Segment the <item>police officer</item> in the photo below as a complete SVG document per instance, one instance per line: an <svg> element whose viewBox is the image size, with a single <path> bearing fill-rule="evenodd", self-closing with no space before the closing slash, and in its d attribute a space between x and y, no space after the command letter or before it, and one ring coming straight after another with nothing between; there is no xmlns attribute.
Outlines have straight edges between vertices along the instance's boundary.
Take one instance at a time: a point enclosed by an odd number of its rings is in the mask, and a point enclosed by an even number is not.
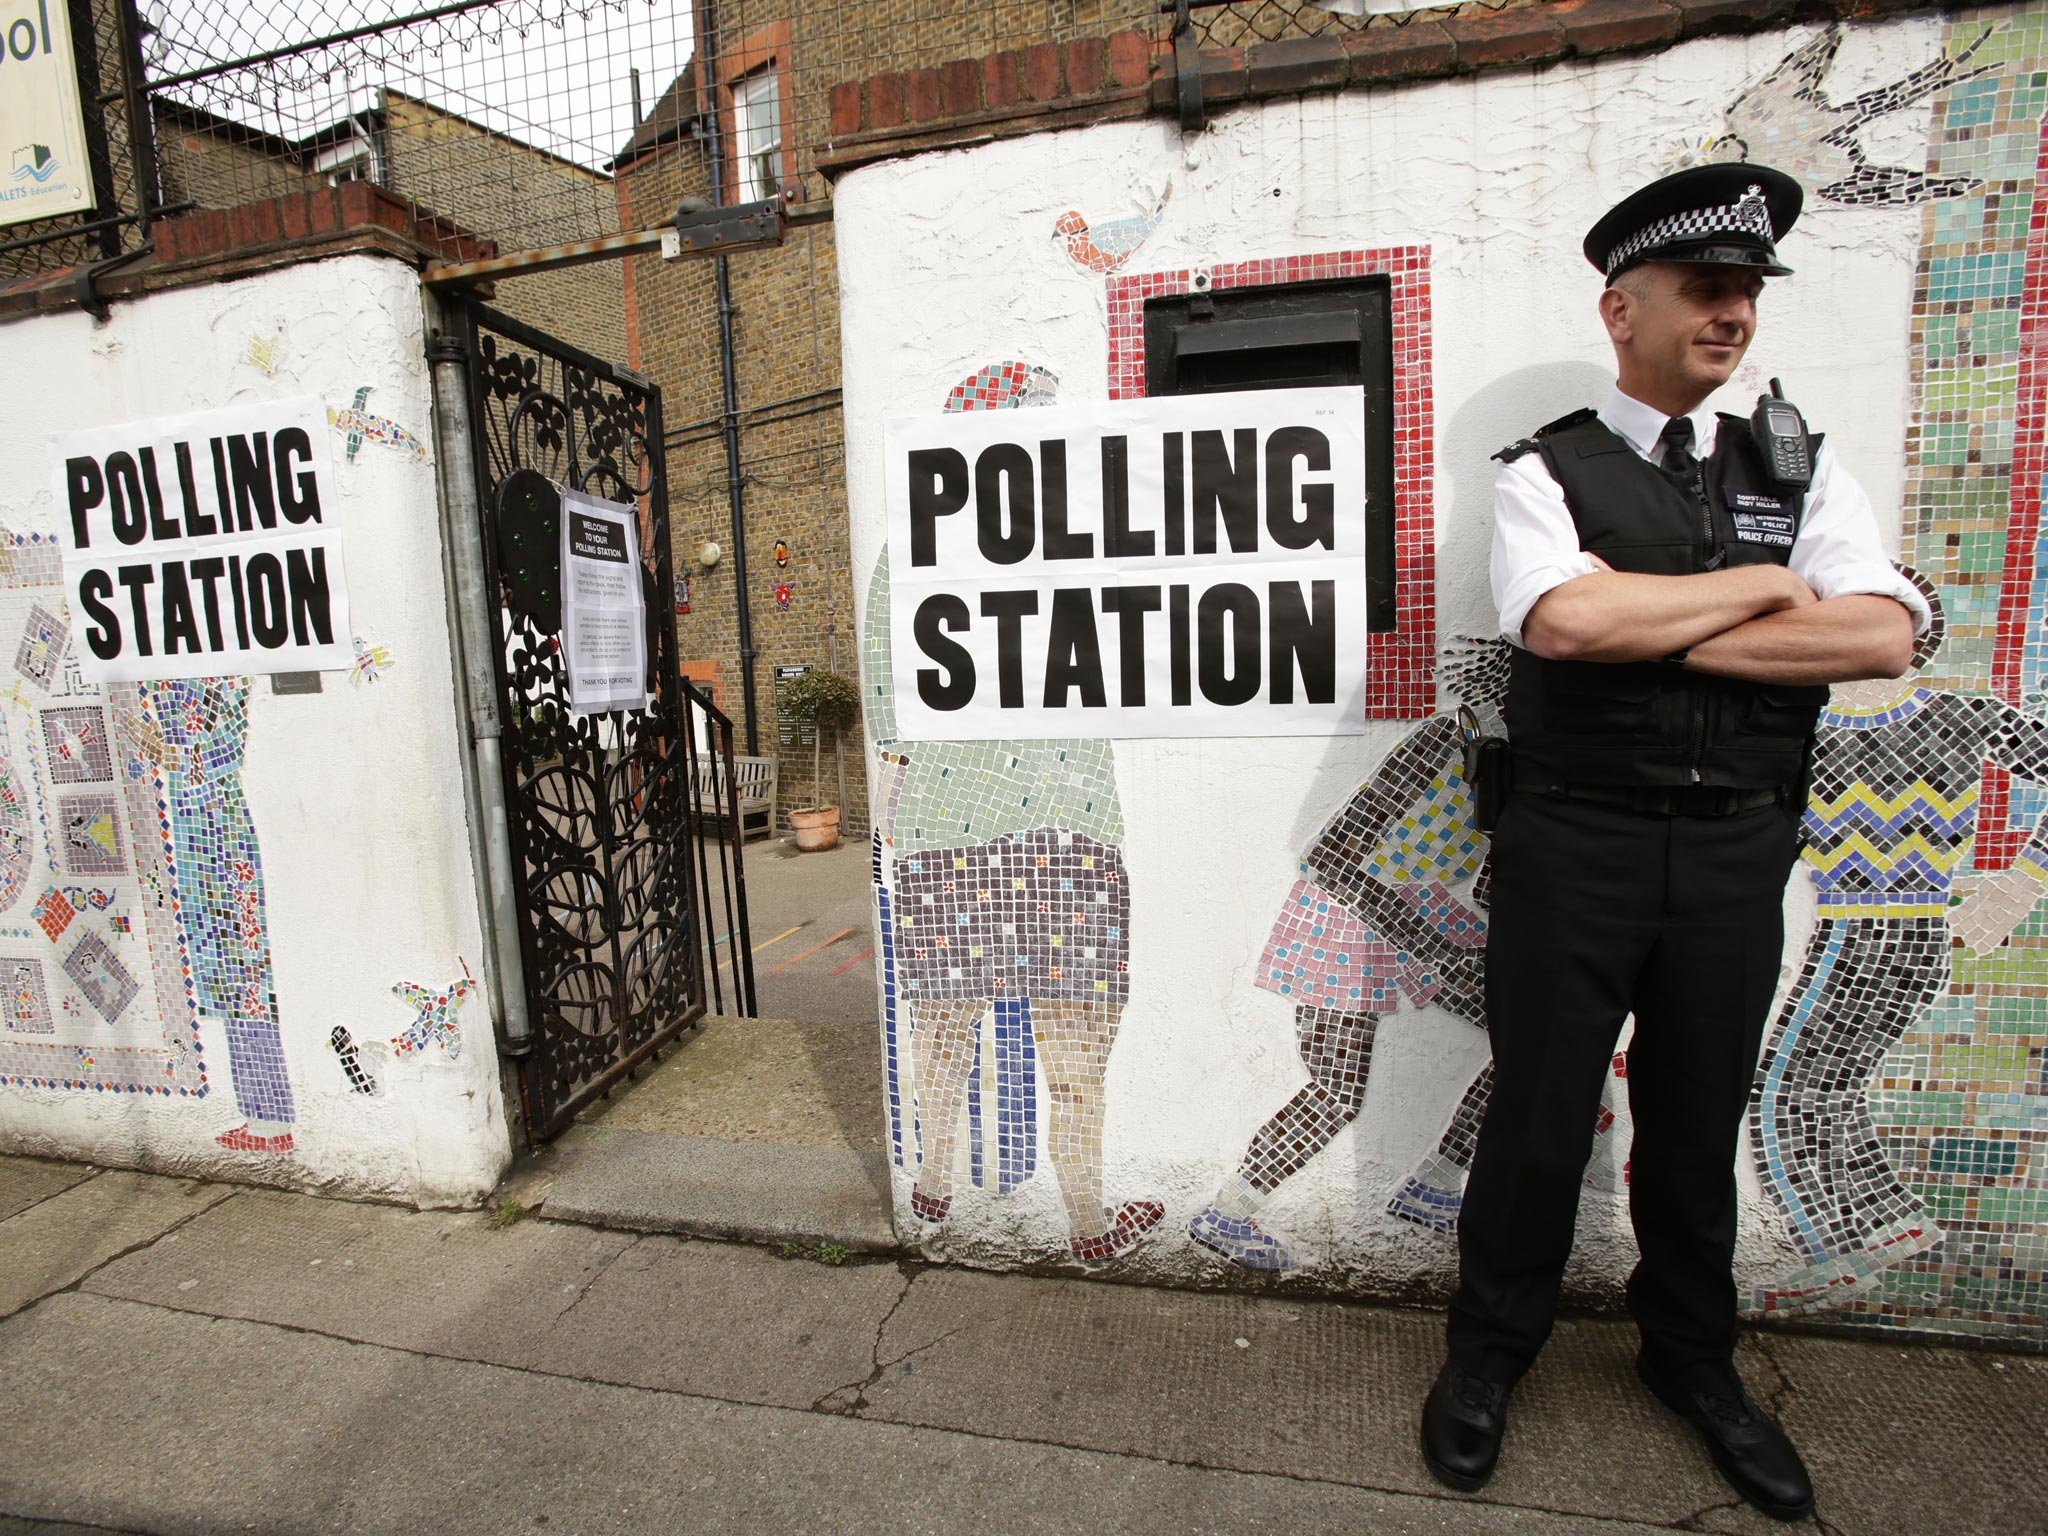
<svg viewBox="0 0 2048 1536"><path fill-rule="evenodd" d="M1781 896L1792 865L1807 753L1829 682L1904 673L1926 604L1882 552L1867 496L1794 412L1719 417L1702 404L1733 376L1753 336L1764 278L1788 275L1775 249L1801 208L1799 184L1764 166L1727 163L1671 174L1620 202L1585 237L1584 254L1607 281L1598 309L1617 356L1618 383L1603 406L1568 415L1500 453L1491 583L1514 665L1506 706L1513 784L1494 839L1486 1014L1498 1079L1480 1134L1459 1227L1461 1273L1447 1323L1448 1358L1423 1408L1422 1451L1439 1480L1466 1491L1484 1484L1499 1457L1509 1392L1549 1335L1604 1075L1624 1016L1636 1016L1629 1058L1632 1217L1640 1255L1626 1294L1642 1339L1637 1369L1648 1390L1699 1429L1724 1477L1764 1513L1793 1520L1811 1509L1812 1488L1795 1447L1747 1394L1735 1369L1736 1145L1782 954Z"/></svg>

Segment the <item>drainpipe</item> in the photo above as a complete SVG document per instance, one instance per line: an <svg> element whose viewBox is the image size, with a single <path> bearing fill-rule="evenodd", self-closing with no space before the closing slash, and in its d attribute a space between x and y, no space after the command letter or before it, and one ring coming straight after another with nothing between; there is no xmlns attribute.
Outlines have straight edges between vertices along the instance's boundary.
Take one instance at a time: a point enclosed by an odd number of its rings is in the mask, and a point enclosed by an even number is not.
<svg viewBox="0 0 2048 1536"><path fill-rule="evenodd" d="M500 1030L501 1054L521 1058L533 1050L515 896L519 886L510 845L501 752L502 724L493 661L497 606L488 588L483 560L467 363L467 336L454 307L429 290L424 292L435 399L434 424L442 522L444 580L447 587L458 697L468 727L469 749L465 775L472 860L482 886L479 905L485 945L485 982Z"/></svg>
<svg viewBox="0 0 2048 1536"><path fill-rule="evenodd" d="M722 424L728 481L732 550L746 746L748 755L759 755L755 664L758 653L753 641L746 550L746 527L739 441L738 400L728 257L715 256L715 294L718 319L722 405ZM701 87L708 99L698 103L707 126L713 206L726 206L721 116L716 95L716 40L718 36L714 5L707 3L700 6L697 48Z"/></svg>

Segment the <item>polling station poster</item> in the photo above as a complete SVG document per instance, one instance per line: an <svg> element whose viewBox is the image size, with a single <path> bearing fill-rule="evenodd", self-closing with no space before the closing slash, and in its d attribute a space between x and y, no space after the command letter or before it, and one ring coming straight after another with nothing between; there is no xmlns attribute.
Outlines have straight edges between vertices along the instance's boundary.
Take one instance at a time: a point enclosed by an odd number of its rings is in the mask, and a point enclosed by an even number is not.
<svg viewBox="0 0 2048 1536"><path fill-rule="evenodd" d="M339 509L321 400L301 397L55 434L49 439L52 472L63 543L63 570L78 639L73 643L83 677L98 682L342 669L353 664Z"/></svg>
<svg viewBox="0 0 2048 1536"><path fill-rule="evenodd" d="M907 739L1347 735L1363 730L1367 632L1363 389L1349 387L1259 391L891 419L885 427L893 680L898 731Z"/></svg>
<svg viewBox="0 0 2048 1536"><path fill-rule="evenodd" d="M569 683L570 712L587 715L614 709L642 709L647 703L644 598L634 507L565 489L561 493L563 652Z"/></svg>

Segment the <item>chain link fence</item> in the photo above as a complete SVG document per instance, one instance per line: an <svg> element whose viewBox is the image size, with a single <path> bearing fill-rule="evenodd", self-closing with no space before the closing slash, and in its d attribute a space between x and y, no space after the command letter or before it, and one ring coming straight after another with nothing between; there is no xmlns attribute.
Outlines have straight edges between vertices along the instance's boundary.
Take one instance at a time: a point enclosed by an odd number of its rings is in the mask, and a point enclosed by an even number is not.
<svg viewBox="0 0 2048 1536"><path fill-rule="evenodd" d="M70 0L93 20L82 77L97 78L86 104L98 206L87 217L0 232L0 283L137 251L151 216L196 209L224 209L349 181L369 181L509 253L614 235L646 223L641 209L622 221L619 175L667 156L675 195L729 205L780 194L793 204L820 204L830 196L814 158L830 137L829 94L835 83L1136 29L1163 52L1176 22L1175 7L1148 0L708 0L284 0L268 4L191 0ZM1188 21L1203 47L1230 47L1408 21L1418 11L1366 9L1401 0L1192 0ZM1535 0L1467 0L1459 9L1501 9Z"/></svg>

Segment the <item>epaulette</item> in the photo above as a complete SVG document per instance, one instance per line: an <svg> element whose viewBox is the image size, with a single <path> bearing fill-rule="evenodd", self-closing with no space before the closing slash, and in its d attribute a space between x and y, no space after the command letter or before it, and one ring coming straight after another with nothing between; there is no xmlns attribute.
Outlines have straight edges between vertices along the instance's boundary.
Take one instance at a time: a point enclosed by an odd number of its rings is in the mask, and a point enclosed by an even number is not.
<svg viewBox="0 0 2048 1536"><path fill-rule="evenodd" d="M1516 441L1491 456L1504 463L1510 463L1539 447L1539 440L1596 417L1597 413L1592 407L1579 409L1539 427L1532 436Z"/></svg>

